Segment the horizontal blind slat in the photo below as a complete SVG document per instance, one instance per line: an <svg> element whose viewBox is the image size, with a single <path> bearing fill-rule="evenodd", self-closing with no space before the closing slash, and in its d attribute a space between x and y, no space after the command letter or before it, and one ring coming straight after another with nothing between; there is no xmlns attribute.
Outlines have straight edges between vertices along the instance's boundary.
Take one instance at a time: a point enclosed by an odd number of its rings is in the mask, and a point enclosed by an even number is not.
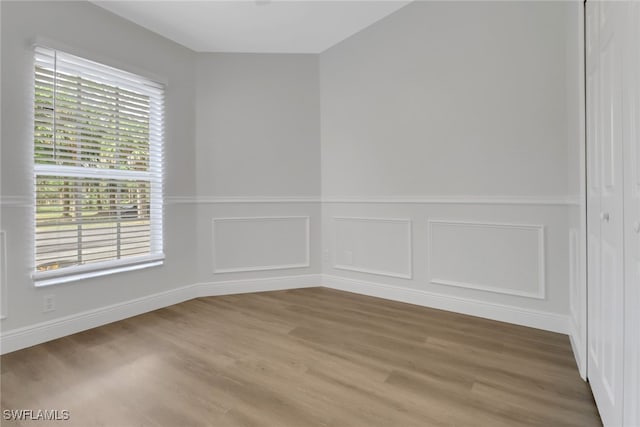
<svg viewBox="0 0 640 427"><path fill-rule="evenodd" d="M55 121L58 132L69 132L92 131L92 133L101 133L107 137L118 137L124 139L130 139L136 141L148 143L148 138L155 133L151 131L144 131L140 128L136 128L126 123L116 121L118 120L105 119L101 121L97 121L98 119L79 117L76 115L68 115L62 112L56 115ZM86 120L92 123L82 122L81 120ZM48 120L42 122L48 124ZM157 134L154 136L161 136Z"/></svg>
<svg viewBox="0 0 640 427"><path fill-rule="evenodd" d="M36 88L44 92L52 93L54 87L66 96L77 97L81 94L83 99L92 100L99 100L107 102L113 102L115 97L119 98L121 103L127 108L149 111L151 106L161 106L164 101L164 95L152 95L152 96L141 94L129 93L118 88L111 86L109 90L105 90L91 82L91 86L87 86L88 80L76 79L68 75L60 73L54 74L46 74L40 69L36 69Z"/></svg>
<svg viewBox="0 0 640 427"><path fill-rule="evenodd" d="M147 103L146 109L136 108L131 108L121 101L94 99L86 94L68 94L58 86L55 91L55 97L56 105L59 110L65 109L75 111L82 111L87 113L100 114L107 116L115 116L130 117L131 121L145 122L149 119L152 113ZM51 108L54 100L54 95L53 90L45 90L39 88L35 93L37 104L42 106L42 108Z"/></svg>
<svg viewBox="0 0 640 427"><path fill-rule="evenodd" d="M146 256L162 256L162 223L164 111L164 89L161 85L140 76L44 47L36 47L34 77L34 146L36 209L35 232L36 268L39 272L72 267L69 272L93 263L102 270L110 261L119 266L122 259L131 258L135 263Z"/></svg>
<svg viewBox="0 0 640 427"><path fill-rule="evenodd" d="M161 84L149 80L145 78L123 70L118 69L72 55L61 51L45 52L43 50L48 48L36 48L36 63L52 69L55 65L59 70L69 72L90 79L95 79L99 82L115 85L130 90L134 92L142 90L154 93L162 93L163 89Z"/></svg>

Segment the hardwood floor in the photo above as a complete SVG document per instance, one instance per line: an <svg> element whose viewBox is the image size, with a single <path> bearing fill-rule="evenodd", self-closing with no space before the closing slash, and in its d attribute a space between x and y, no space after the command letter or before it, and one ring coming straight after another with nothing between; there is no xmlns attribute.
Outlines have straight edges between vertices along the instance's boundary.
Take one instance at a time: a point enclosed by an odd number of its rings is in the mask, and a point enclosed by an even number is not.
<svg viewBox="0 0 640 427"><path fill-rule="evenodd" d="M70 420L49 423L60 426L349 426L585 426L601 425L588 385L580 380L567 336L508 324L322 288L292 290L197 299L9 354L1 357L1 409L69 409ZM15 423L4 421L2 425L49 425L42 421Z"/></svg>

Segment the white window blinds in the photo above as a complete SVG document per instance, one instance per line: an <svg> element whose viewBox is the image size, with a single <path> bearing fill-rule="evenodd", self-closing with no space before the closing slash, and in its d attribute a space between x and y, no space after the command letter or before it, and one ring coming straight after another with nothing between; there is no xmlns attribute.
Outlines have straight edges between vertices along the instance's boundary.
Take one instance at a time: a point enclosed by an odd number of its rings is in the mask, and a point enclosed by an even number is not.
<svg viewBox="0 0 640 427"><path fill-rule="evenodd" d="M163 136L164 86L142 77L59 51L37 46L35 54L34 169L36 207L35 218L35 264L34 279L37 286L160 263L163 258L162 223L163 173Z"/></svg>

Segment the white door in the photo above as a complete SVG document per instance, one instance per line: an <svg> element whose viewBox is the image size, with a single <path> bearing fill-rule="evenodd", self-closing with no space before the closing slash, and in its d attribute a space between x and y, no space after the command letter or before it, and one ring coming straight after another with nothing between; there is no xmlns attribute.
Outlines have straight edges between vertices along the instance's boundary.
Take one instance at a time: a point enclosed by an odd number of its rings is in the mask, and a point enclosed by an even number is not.
<svg viewBox="0 0 640 427"><path fill-rule="evenodd" d="M623 408L624 276L623 204L622 101L622 66L621 43L624 39L620 32L620 21L624 16L622 3L608 2L587 2L587 32L588 36L587 59L587 106L589 127L587 135L588 198L587 205L589 273L588 278L588 377L603 421L606 426L622 426Z"/></svg>
<svg viewBox="0 0 640 427"><path fill-rule="evenodd" d="M626 28L628 32L624 49L623 66L625 90L623 96L624 154L625 246L625 360L624 377L625 381L624 400L624 426L640 426L640 1L628 4Z"/></svg>

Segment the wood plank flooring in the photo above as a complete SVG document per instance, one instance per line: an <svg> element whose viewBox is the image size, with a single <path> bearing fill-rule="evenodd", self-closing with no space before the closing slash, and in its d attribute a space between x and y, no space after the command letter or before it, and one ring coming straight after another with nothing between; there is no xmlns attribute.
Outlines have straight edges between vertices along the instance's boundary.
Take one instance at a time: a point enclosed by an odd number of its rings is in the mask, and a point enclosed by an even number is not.
<svg viewBox="0 0 640 427"><path fill-rule="evenodd" d="M589 387L579 377L567 336L493 321L322 288L201 298L1 356L1 409L69 409L70 420L50 422L5 422L1 425L116 426L368 426L601 426Z"/></svg>

